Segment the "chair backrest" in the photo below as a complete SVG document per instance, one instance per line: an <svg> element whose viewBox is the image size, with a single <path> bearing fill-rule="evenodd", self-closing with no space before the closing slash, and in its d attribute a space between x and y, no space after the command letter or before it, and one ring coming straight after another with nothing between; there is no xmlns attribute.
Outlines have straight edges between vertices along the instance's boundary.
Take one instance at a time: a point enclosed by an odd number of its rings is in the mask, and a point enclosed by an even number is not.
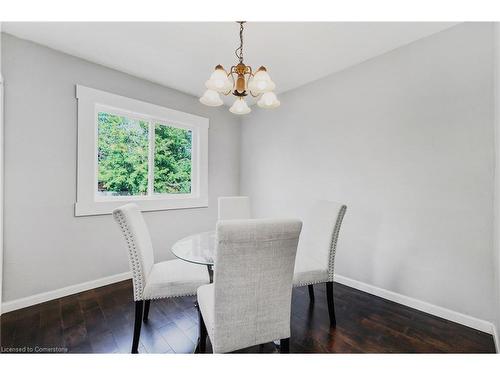
<svg viewBox="0 0 500 375"><path fill-rule="evenodd" d="M337 243L340 229L347 207L346 205L340 203L323 200L315 202L304 219L304 225L300 238L298 248L299 256L305 256L313 258L328 269L329 277L329 281L333 281L334 263Z"/></svg>
<svg viewBox="0 0 500 375"><path fill-rule="evenodd" d="M120 227L128 247L129 262L133 277L134 297L135 301L143 299L143 291L154 263L154 254L150 234L142 214L137 205L130 203L113 210L113 217Z"/></svg>
<svg viewBox="0 0 500 375"><path fill-rule="evenodd" d="M214 275L214 339L212 343L215 352L227 352L279 339L290 337L290 315L293 272L298 241L302 225L301 221L292 219L255 219L253 220L234 220L218 222L216 230L216 255Z"/></svg>
<svg viewBox="0 0 500 375"><path fill-rule="evenodd" d="M250 201L249 197L243 196L234 196L230 197L218 197L218 220L230 220L249 219L251 218L250 209Z"/></svg>

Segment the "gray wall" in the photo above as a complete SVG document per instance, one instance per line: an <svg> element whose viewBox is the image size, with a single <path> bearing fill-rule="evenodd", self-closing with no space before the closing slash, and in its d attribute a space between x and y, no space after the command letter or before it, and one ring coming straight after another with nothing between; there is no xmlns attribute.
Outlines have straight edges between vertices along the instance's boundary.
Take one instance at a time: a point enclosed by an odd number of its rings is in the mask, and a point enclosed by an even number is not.
<svg viewBox="0 0 500 375"><path fill-rule="evenodd" d="M125 245L120 233L110 215L76 218L73 213L76 196L76 159L77 133L75 87L77 83L129 97L210 118L209 143L209 207L202 209L176 210L146 213L145 217L151 232L157 262L172 257L168 247L177 239L195 232L214 229L217 213L216 197L223 195L239 194L240 126L238 120L224 108L206 108L193 97L23 40L2 33L2 64L5 80L5 213L4 302L128 271L128 263Z"/></svg>
<svg viewBox="0 0 500 375"><path fill-rule="evenodd" d="M495 278L495 316L494 322L496 331L496 337L500 338L500 151L500 64L500 24L496 21L494 28L494 70L495 74L494 85L494 101L495 117L494 121L495 127L495 159L494 212L494 256ZM499 350L500 343L497 343L497 353Z"/></svg>
<svg viewBox="0 0 500 375"><path fill-rule="evenodd" d="M338 274L489 321L493 321L493 187L494 173L493 110L493 24L462 24L282 95L280 108L270 111L257 110L242 121L241 192L251 197L256 215L300 215L315 199L329 199L347 203L348 209L340 240L336 265Z"/></svg>

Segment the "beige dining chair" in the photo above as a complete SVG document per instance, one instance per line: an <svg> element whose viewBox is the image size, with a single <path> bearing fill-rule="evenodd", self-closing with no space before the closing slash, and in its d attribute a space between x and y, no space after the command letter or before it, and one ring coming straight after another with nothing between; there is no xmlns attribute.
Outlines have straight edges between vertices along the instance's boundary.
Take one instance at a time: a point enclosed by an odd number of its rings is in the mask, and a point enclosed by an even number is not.
<svg viewBox="0 0 500 375"><path fill-rule="evenodd" d="M308 286L310 302L314 304L314 293L313 284L326 283L326 288L327 302L331 327L335 326L336 322L333 293L334 269L334 264L338 239L341 226L347 207L346 205L330 201L318 201L311 208L304 220L304 226L299 241L295 266L293 283L295 287Z"/></svg>
<svg viewBox="0 0 500 375"><path fill-rule="evenodd" d="M226 197L218 197L218 220L227 220L250 219L251 217L250 201L249 197L243 196L230 196Z"/></svg>
<svg viewBox="0 0 500 375"><path fill-rule="evenodd" d="M299 220L252 219L248 220L237 220L219 221L216 228L216 253L214 276L214 284L199 286L197 294L200 316L200 339L198 351L203 353L206 349L206 337L210 338L214 353L224 353L277 340L280 340L280 350L284 353L289 352L290 322L293 271L298 241L302 225Z"/></svg>
<svg viewBox="0 0 500 375"><path fill-rule="evenodd" d="M147 322L150 304L150 300L157 299L195 295L198 287L210 282L206 267L177 259L154 263L154 255L150 235L142 214L136 204L127 204L114 210L113 215L121 230L127 244L128 250L129 262L132 273L133 288L135 305L135 320L131 353L137 353L142 322Z"/></svg>

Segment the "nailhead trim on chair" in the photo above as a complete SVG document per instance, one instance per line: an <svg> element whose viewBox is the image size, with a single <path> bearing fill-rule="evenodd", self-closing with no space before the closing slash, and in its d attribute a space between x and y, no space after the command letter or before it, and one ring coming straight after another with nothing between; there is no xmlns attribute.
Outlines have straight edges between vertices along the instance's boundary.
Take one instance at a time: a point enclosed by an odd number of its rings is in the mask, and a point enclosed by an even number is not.
<svg viewBox="0 0 500 375"><path fill-rule="evenodd" d="M313 281L304 281L297 284L293 284L293 287L300 287L310 285L318 284L323 283L329 280L315 280Z"/></svg>
<svg viewBox="0 0 500 375"><path fill-rule="evenodd" d="M194 296L197 294L195 293L181 293L183 294L170 295L172 294L161 296L159 296L144 298L148 300L153 300L167 298L185 297L188 296Z"/></svg>
<svg viewBox="0 0 500 375"><path fill-rule="evenodd" d="M145 279L142 270L142 268L137 250L136 244L124 217L123 213L119 211L115 211L113 214L121 229L128 245L130 266L132 271L134 292L134 301L144 300L143 293L145 285Z"/></svg>
<svg viewBox="0 0 500 375"><path fill-rule="evenodd" d="M332 238L330 249L330 254L328 270L328 281L334 281L334 265L336 250L337 243L340 229L347 207L346 205L342 205L339 211L333 233Z"/></svg>

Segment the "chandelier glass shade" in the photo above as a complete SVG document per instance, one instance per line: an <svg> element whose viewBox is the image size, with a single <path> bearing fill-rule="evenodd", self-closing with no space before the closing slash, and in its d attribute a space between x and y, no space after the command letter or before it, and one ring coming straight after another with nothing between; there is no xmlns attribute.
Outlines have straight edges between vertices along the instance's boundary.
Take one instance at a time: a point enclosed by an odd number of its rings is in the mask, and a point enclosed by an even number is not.
<svg viewBox="0 0 500 375"><path fill-rule="evenodd" d="M200 102L208 106L215 106L213 107L219 106L223 104L223 102L219 95L217 91L209 89L205 91L204 95L200 98Z"/></svg>
<svg viewBox="0 0 500 375"><path fill-rule="evenodd" d="M244 21L237 21L240 25L240 46L236 49L235 53L239 60L238 64L231 67L228 72L224 69L222 65L217 65L209 78L205 83L207 89L199 101L208 106L220 106L224 103L221 98L221 94L225 96L232 95L236 97L234 104L229 109L232 113L241 115L251 112L251 109L245 101L245 97L249 95L258 99L257 104L260 108L270 109L278 107L280 102L273 91L275 89L275 85L266 69L263 65L254 72L251 66L247 65L243 62L243 37Z"/></svg>
<svg viewBox="0 0 500 375"><path fill-rule="evenodd" d="M280 105L280 101L277 99L276 95L272 92L265 92L261 97L257 103L258 106L262 108L271 109L276 108Z"/></svg>
<svg viewBox="0 0 500 375"><path fill-rule="evenodd" d="M252 111L251 110L250 108L242 97L239 98L236 98L235 102L233 104L230 108L229 110L231 113L238 114L246 114Z"/></svg>

